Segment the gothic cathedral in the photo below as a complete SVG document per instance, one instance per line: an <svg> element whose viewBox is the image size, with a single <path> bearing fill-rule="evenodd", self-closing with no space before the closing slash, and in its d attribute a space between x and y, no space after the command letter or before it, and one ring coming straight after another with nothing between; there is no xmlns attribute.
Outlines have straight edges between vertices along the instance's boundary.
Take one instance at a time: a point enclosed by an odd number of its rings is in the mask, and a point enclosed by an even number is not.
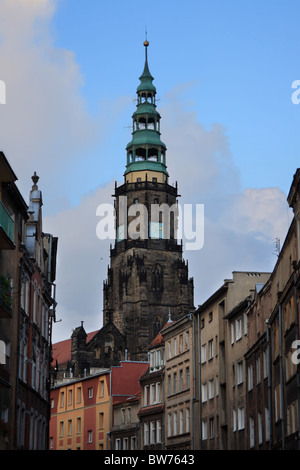
<svg viewBox="0 0 300 470"><path fill-rule="evenodd" d="M167 322L170 314L174 321L193 311L193 279L189 279L187 263L182 259L182 242L176 238L178 195L177 182L175 187L170 185L166 162L166 145L161 141L160 122L161 118L156 105L156 89L149 69L147 52L149 43L145 40L145 64L137 91L137 105L132 117L133 123L132 139L127 146L127 161L123 184L115 189L115 219L116 233L115 242L110 252L110 264L103 290L103 327L84 348L86 335L82 326L76 329L72 336L72 367L77 369L77 373L92 366L107 366L115 364L126 357L131 360L147 360L147 348L152 340Z"/></svg>

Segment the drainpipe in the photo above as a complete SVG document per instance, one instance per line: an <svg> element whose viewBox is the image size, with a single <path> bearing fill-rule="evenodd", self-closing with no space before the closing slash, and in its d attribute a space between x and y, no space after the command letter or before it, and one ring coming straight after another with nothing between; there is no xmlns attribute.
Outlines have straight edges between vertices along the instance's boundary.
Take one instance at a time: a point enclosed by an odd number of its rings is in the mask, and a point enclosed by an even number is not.
<svg viewBox="0 0 300 470"><path fill-rule="evenodd" d="M284 391L283 374L282 353L282 306L283 305L279 304L279 357L280 363L279 361L280 367L280 401L281 423L282 445L282 449L286 448L285 447L284 429L285 425L284 406L284 394L283 396Z"/></svg>
<svg viewBox="0 0 300 470"><path fill-rule="evenodd" d="M269 441L269 449L273 448L272 447L272 397L271 376L271 364L270 343L270 334L269 323L269 319L266 319L266 327L267 349L267 359L268 377L267 381L268 387L268 403L269 415L268 419L269 423L269 434L270 432Z"/></svg>

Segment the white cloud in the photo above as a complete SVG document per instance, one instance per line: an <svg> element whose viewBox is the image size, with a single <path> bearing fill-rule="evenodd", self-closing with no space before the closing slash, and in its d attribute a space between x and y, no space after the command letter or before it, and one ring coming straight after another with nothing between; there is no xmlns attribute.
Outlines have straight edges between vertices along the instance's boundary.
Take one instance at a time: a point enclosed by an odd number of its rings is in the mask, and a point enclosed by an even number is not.
<svg viewBox="0 0 300 470"><path fill-rule="evenodd" d="M96 118L89 114L81 92L83 76L73 52L54 47L51 24L56 4L50 0L0 0L0 46L1 80L5 80L7 91L7 104L0 107L0 144L20 180L20 188L25 198L31 184L30 177L36 170L40 177L39 187L43 192L45 205L52 208L52 215L44 219L44 230L59 236L57 280L57 319L63 319L54 327L54 341L70 337L72 329L77 327L83 319L88 332L101 327L102 317L102 289L109 261L109 241L100 241L96 236L96 210L99 204L112 202L113 184L108 185L83 196L80 203L71 208L67 190L73 185L83 187L82 183L95 166L90 151L101 144L110 123L127 103L127 98L107 108L113 113L104 122L99 114ZM168 145L167 160L171 184L177 179L183 203L205 204L205 238L203 250L183 253L189 263L190 273L195 279L195 303L205 300L235 270L270 270L276 259L272 253L274 237L284 238L289 223L285 195L277 188L241 189L239 175L231 153L229 133L221 124L213 124L209 130L203 126L194 112L186 109L181 93L188 84L169 93L160 112L162 116L162 140ZM116 168L116 178L125 169Z"/></svg>

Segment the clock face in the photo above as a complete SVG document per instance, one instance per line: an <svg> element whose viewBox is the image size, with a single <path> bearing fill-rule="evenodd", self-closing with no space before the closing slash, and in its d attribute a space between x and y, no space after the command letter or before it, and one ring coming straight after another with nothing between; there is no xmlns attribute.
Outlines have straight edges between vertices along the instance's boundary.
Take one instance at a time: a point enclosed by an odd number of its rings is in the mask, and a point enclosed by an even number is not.
<svg viewBox="0 0 300 470"><path fill-rule="evenodd" d="M117 227L117 240L118 242L124 240L124 225L119 225L121 226Z"/></svg>
<svg viewBox="0 0 300 470"><path fill-rule="evenodd" d="M163 225L162 223L154 222L150 222L150 238L157 239L162 239L163 237Z"/></svg>

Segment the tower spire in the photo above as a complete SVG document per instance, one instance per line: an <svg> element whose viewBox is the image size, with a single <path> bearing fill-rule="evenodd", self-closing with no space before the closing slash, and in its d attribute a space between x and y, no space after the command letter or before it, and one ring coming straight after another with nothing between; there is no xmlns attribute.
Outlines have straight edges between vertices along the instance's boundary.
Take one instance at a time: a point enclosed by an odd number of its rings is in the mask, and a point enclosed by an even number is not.
<svg viewBox="0 0 300 470"><path fill-rule="evenodd" d="M137 177L141 180L145 180L154 178L159 182L167 182L168 175L166 167L166 147L160 138L160 116L156 108L156 89L153 83L154 78L150 72L148 62L148 51L149 43L147 39L143 43L145 50L145 61L143 73L139 78L140 83L137 89L137 108L132 117L133 121L132 141L126 146L127 154L127 164L125 174L125 178L126 182L132 182L137 181Z"/></svg>

